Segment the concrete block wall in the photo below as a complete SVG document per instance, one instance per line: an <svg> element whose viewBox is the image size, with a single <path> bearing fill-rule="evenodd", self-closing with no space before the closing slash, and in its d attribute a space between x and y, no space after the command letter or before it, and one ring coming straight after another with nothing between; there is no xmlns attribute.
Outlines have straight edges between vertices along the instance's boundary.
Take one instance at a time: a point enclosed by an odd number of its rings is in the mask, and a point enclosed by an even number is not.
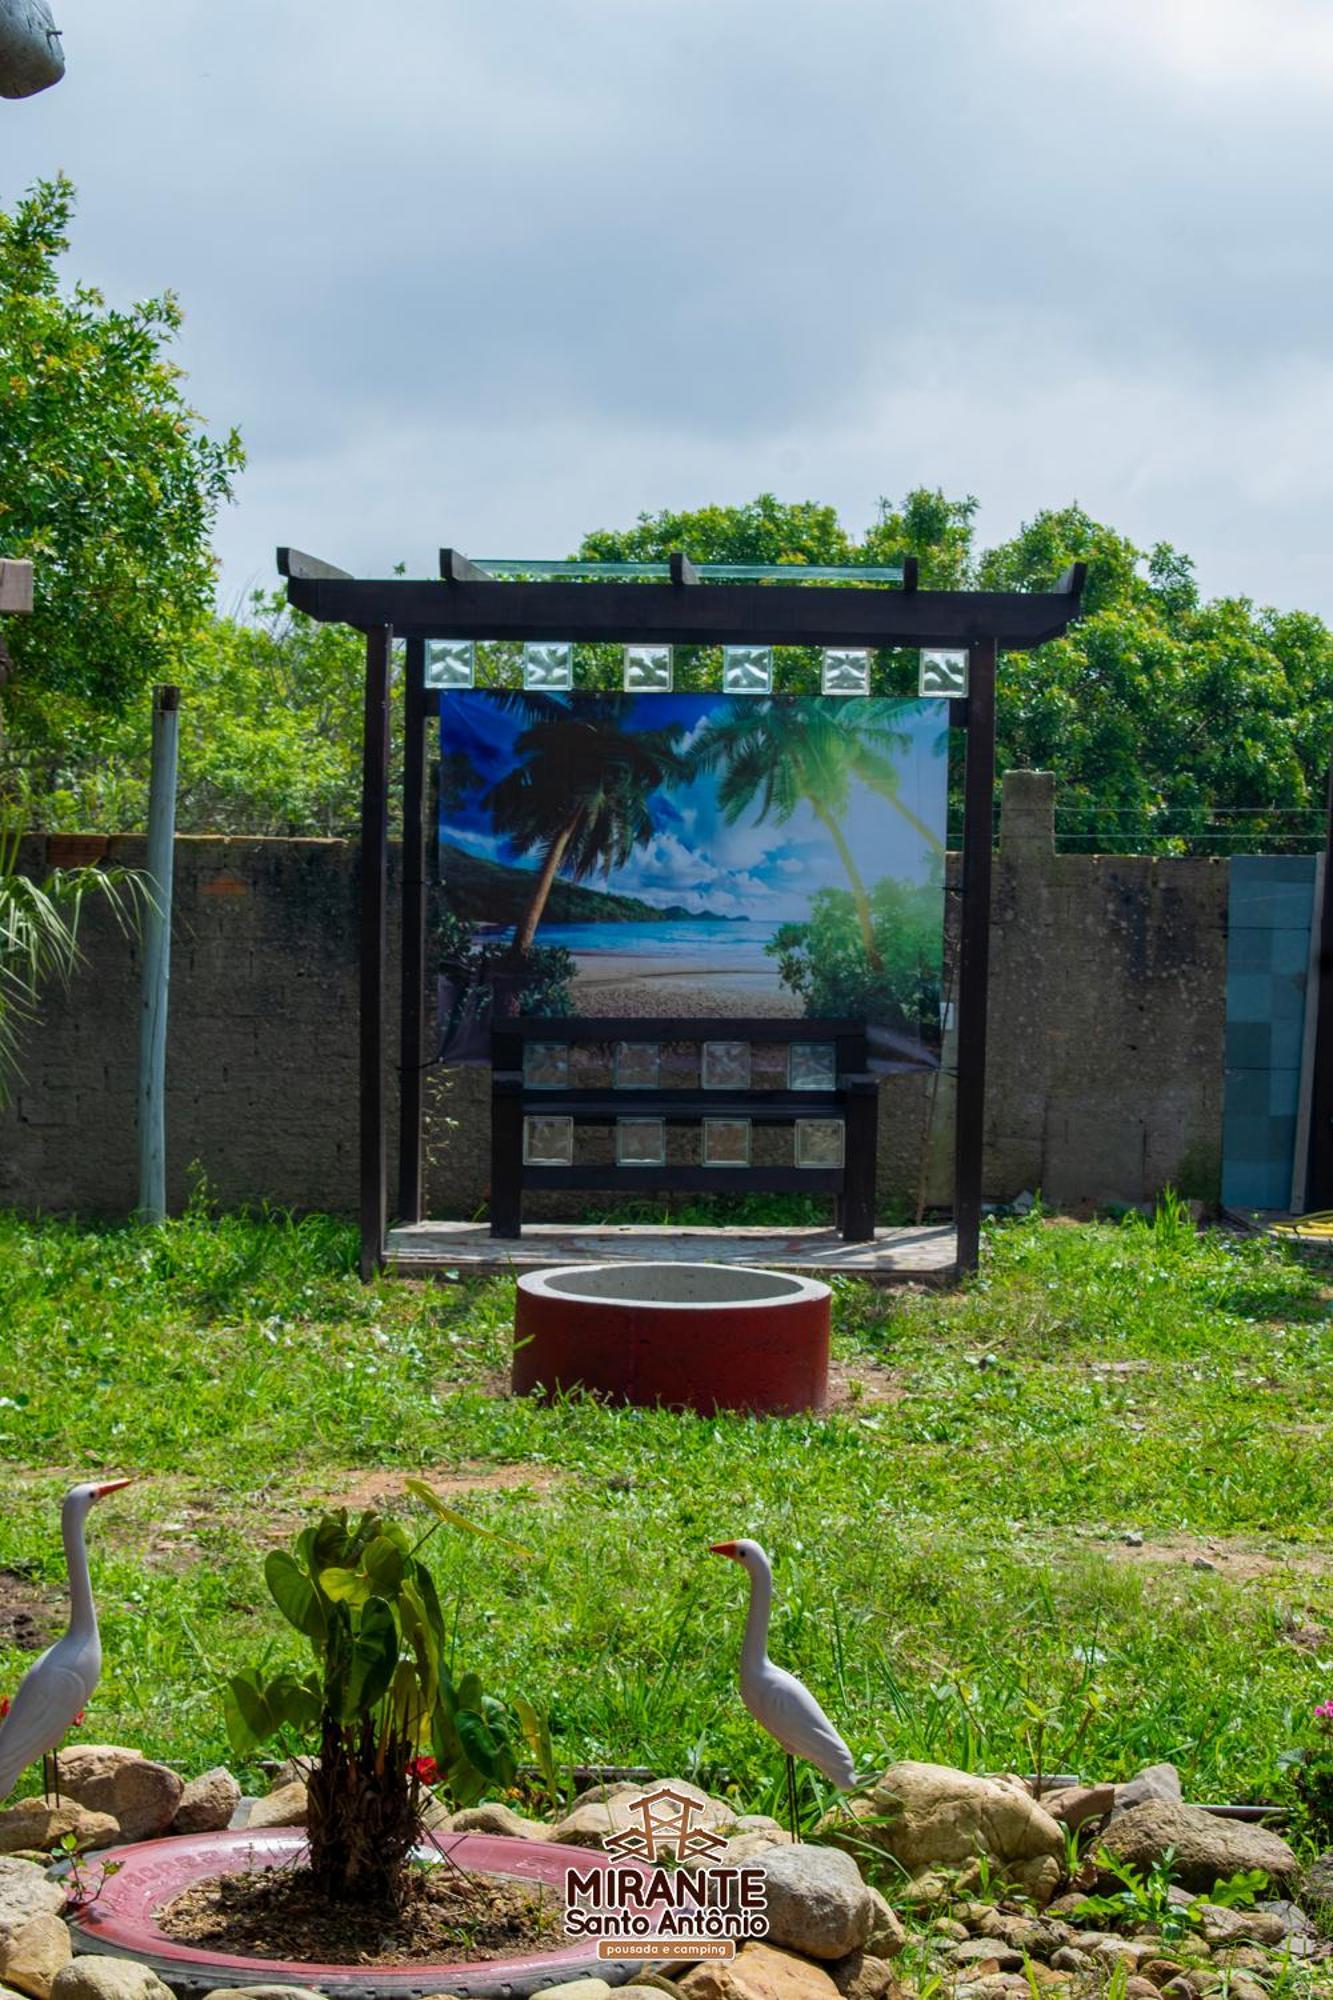
<svg viewBox="0 0 1333 2000"><path fill-rule="evenodd" d="M1148 1199L1167 1182L1208 1199L1218 1192L1223 1091L1227 862L1054 854L1052 780L1043 773L1008 774L994 884L986 1195L999 1201L1031 1188L1065 1208ZM177 843L168 1070L169 1202L180 1208L199 1172L222 1205L263 1203L353 1213L356 1207L358 854L349 842L182 838ZM24 1077L0 1125L0 1204L35 1210L123 1216L136 1202L135 1076L140 1001L138 948L93 901L82 930L85 960L68 993L47 991L40 1021L24 1038ZM949 1201L953 1086L949 1077L891 1079L881 1088L881 1199L899 1210ZM427 1196L431 1213L468 1216L483 1208L488 1176L489 1110L486 1072L431 1070L427 1080ZM22 865L36 876L63 861L100 858L141 867L141 839L28 841ZM390 926L390 1029L396 1029L397 930ZM391 1187L397 1132L390 1129Z"/></svg>

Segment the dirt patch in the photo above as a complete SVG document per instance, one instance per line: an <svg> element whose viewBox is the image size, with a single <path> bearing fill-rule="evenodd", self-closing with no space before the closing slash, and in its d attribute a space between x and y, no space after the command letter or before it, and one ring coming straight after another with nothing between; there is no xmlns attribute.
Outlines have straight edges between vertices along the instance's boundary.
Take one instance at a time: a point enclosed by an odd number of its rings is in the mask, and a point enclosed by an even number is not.
<svg viewBox="0 0 1333 2000"><path fill-rule="evenodd" d="M1113 1562L1147 1567L1182 1566L1204 1573L1213 1572L1233 1582L1246 1582L1294 1571L1306 1575L1333 1576L1333 1552L1305 1549L1286 1551L1259 1548L1235 1538L1179 1535L1133 1542L1117 1539L1104 1544L1104 1552Z"/></svg>
<svg viewBox="0 0 1333 2000"><path fill-rule="evenodd" d="M417 1505L406 1493L407 1478L419 1478L445 1500L468 1494L507 1491L530 1491L540 1496L552 1490L564 1475L545 1465L513 1464L497 1466L466 1466L447 1471L436 1468L383 1468L330 1474L320 1488L309 1491L310 1505L334 1509L345 1506L351 1512L384 1506Z"/></svg>
<svg viewBox="0 0 1333 2000"><path fill-rule="evenodd" d="M830 1363L827 1409L840 1412L897 1403L903 1400L906 1392L902 1377L895 1371L869 1358L835 1362Z"/></svg>
<svg viewBox="0 0 1333 2000"><path fill-rule="evenodd" d="M52 1642L63 1622L61 1601L55 1594L41 1590L14 1568L2 1568L0 1572L0 1646L27 1652L37 1652Z"/></svg>
<svg viewBox="0 0 1333 2000"><path fill-rule="evenodd" d="M441 1865L408 1871L399 1905L330 1903L316 1891L305 1869L277 1868L256 1873L222 1875L197 1882L157 1913L156 1922L170 1938L193 1947L253 1958L344 1965L400 1965L503 1958L561 1942L558 1902L547 1892Z"/></svg>

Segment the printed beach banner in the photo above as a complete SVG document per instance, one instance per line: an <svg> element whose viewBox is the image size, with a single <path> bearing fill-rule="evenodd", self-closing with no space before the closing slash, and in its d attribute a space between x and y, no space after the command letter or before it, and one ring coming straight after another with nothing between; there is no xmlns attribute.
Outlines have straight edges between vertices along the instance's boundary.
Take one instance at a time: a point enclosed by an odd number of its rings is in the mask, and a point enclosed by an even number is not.
<svg viewBox="0 0 1333 2000"><path fill-rule="evenodd" d="M882 1067L933 1065L940 1044L948 710L944 701L705 694L604 694L472 689L441 693L440 862L446 909L443 951L451 977L502 977L519 1012L599 1017L836 1016L866 1020Z"/></svg>

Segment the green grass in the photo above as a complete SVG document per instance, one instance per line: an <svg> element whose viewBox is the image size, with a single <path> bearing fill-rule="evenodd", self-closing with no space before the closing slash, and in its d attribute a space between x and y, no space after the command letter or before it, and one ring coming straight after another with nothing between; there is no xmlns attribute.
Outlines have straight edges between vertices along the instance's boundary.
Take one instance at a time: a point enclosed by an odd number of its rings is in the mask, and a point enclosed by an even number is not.
<svg viewBox="0 0 1333 2000"><path fill-rule="evenodd" d="M191 1217L156 1229L98 1229L0 1216L0 1452L7 1463L0 1564L59 1591L58 1498L69 1479L105 1466L146 1476L93 1514L91 1535L107 1665L85 1734L137 1742L191 1770L227 1756L217 1689L221 1672L287 1643L261 1583L261 1557L322 1502L340 1500L375 1471L455 1475L521 1469L455 1502L535 1551L525 1563L466 1538L436 1543L441 1590L457 1601L457 1649L499 1691L522 1692L549 1709L562 1761L729 1771L738 1799L759 1810L779 1798L779 1756L741 1709L734 1680L744 1579L704 1553L708 1541L750 1533L774 1554L779 1592L772 1651L816 1688L865 1768L913 1755L984 1769L1033 1768L1040 1725L1044 1766L1118 1777L1153 1759L1176 1760L1196 1798L1291 1796L1282 1751L1307 1738L1309 1709L1333 1690L1333 1639L1299 1646L1293 1630L1333 1624L1333 1319L1321 1271L1270 1245L1195 1234L1171 1209L1154 1223L1063 1225L1037 1217L991 1230L981 1279L958 1295L885 1293L836 1280L836 1355L850 1394L828 1418L763 1421L609 1409L577 1396L547 1408L506 1396L511 1284L360 1286L352 1232L330 1221ZM0 1652L0 1689L17 1680L25 1656ZM1191 1567L1212 1543L1216 1573Z"/></svg>

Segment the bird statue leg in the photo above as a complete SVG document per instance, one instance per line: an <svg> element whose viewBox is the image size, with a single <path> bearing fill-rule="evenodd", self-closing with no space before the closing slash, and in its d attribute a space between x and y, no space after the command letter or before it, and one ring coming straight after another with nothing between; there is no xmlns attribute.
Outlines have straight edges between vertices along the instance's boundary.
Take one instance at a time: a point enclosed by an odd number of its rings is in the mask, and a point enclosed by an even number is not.
<svg viewBox="0 0 1333 2000"><path fill-rule="evenodd" d="M801 1839L797 1795L797 1787L794 1756L787 1752L786 1757L786 1774L788 1809L791 1833L793 1843L800 1844Z"/></svg>

